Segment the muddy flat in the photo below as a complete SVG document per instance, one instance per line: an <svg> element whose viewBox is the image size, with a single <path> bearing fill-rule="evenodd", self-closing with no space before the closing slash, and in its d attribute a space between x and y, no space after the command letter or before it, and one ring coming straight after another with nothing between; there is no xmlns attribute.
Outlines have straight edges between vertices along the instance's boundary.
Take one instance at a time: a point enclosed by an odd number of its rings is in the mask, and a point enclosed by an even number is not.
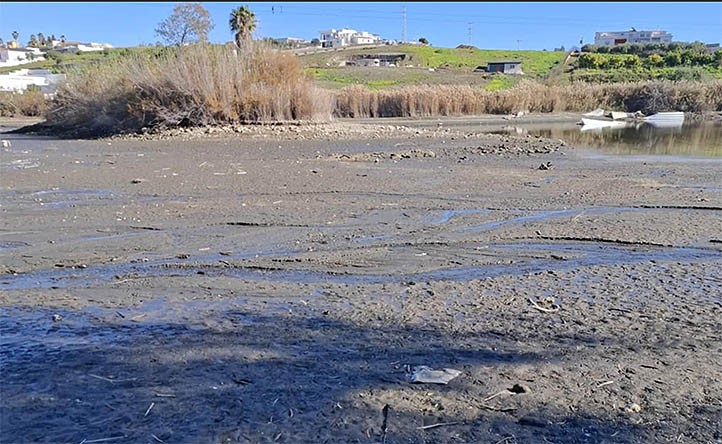
<svg viewBox="0 0 722 444"><path fill-rule="evenodd" d="M722 159L603 155L558 139L490 134L472 126L459 131L432 124L376 125L368 122L142 138L75 140L5 134L0 163L0 360L2 367L0 441L10 443L442 443L578 443L721 442L722 427ZM460 371L446 384L410 382L419 366Z"/></svg>

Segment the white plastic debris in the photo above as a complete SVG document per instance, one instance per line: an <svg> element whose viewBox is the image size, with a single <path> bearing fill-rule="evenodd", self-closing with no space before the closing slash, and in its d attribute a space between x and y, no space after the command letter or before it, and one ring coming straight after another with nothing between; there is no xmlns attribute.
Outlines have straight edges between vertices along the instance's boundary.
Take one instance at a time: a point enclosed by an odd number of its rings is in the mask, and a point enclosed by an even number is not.
<svg viewBox="0 0 722 444"><path fill-rule="evenodd" d="M415 366L409 377L410 382L415 383L427 383L446 384L460 375L462 371L454 369L446 368L440 370L436 370L426 366Z"/></svg>

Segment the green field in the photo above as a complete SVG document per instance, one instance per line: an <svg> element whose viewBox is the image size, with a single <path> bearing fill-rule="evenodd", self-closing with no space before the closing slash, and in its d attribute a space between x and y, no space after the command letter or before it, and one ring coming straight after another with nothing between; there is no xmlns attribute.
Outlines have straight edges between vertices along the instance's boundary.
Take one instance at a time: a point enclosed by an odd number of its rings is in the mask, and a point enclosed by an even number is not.
<svg viewBox="0 0 722 444"><path fill-rule="evenodd" d="M509 89L523 78L544 79L559 69L566 53L542 51L486 50L471 48L443 48L415 45L394 45L369 48L346 48L334 50L327 50L300 56L300 61L321 87L338 88L354 84L365 85L371 89L378 89L396 86L419 84L455 84L484 86L489 90ZM352 60L356 56L374 54L406 54L406 59L397 67L340 67L344 62ZM489 62L521 60L524 76L491 75L481 72L474 72L475 67L486 66Z"/></svg>
<svg viewBox="0 0 722 444"><path fill-rule="evenodd" d="M49 69L55 73L64 73L73 68L129 56L131 54L154 53L163 50L160 48L152 47L147 47L117 48L106 49L102 51L84 52L75 54L69 53L61 53L51 50L46 53L45 60L37 61L19 66L0 68L0 74L6 74L21 69Z"/></svg>

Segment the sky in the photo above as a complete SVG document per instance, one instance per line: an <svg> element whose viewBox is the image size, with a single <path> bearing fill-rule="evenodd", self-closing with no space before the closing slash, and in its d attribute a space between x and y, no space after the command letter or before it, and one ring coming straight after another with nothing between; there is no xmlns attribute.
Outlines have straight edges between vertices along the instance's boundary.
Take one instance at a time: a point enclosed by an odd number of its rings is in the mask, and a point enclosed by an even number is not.
<svg viewBox="0 0 722 444"><path fill-rule="evenodd" d="M258 38L273 37L319 38L319 30L349 28L378 34L385 39L402 40L405 16L406 41L425 38L434 46L455 47L461 44L470 44L483 49L552 50L563 45L568 49L582 42L593 43L595 31L623 31L634 27L638 30L662 29L671 33L675 41L702 41L706 43L720 43L722 39L722 1L710 2L446 2L341 2L337 3L275 2L200 2L209 12L215 26L209 34L209 41L223 44L234 39L228 25L230 10L246 4L256 15L258 23L254 36ZM21 43L26 44L31 34L65 35L67 40L106 43L119 47L155 44L160 40L155 31L158 24L172 13L175 2L0 2L0 39L12 41L12 31L19 31Z"/></svg>

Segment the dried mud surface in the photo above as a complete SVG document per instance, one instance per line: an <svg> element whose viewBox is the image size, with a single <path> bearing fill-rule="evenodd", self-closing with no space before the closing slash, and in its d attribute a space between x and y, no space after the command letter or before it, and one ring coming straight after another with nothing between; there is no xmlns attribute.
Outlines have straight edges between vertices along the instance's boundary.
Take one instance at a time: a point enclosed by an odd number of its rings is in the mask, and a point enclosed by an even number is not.
<svg viewBox="0 0 722 444"><path fill-rule="evenodd" d="M4 443L267 443L562 443L722 442L722 162L712 159L594 156L563 141L531 137L487 135L477 128L431 123L380 125L338 122L332 125L219 130L87 141L5 134L0 163L0 361L2 367L0 440ZM446 385L409 383L408 373L417 365L461 370L461 374Z"/></svg>

